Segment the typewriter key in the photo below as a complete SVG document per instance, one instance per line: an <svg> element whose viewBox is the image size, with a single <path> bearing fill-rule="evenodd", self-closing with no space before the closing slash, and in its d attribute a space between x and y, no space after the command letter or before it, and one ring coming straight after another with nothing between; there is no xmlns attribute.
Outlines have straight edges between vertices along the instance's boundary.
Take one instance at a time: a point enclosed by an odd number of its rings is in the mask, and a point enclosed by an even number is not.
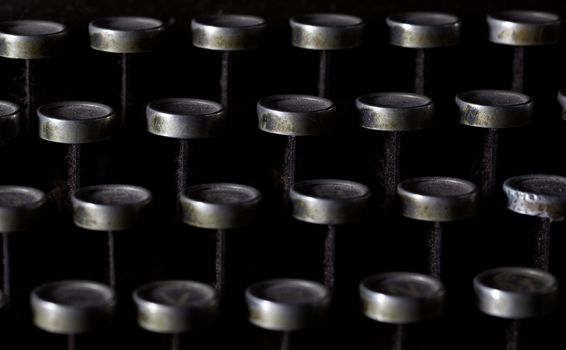
<svg viewBox="0 0 566 350"><path fill-rule="evenodd" d="M58 143L73 144L81 144L99 142L109 139L114 133L116 117L114 111L111 107L101 104L92 102L76 101L65 101L52 103L41 106L37 111L39 119L39 137L45 140Z"/></svg>
<svg viewBox="0 0 566 350"><path fill-rule="evenodd" d="M3 267L3 293L1 305L9 303L11 295L11 274L12 270L11 265L10 233L27 230L37 226L41 218L44 207L47 201L46 196L42 191L30 187L16 186L0 186L0 233L2 233Z"/></svg>
<svg viewBox="0 0 566 350"><path fill-rule="evenodd" d="M152 51L156 49L160 42L165 26L163 22L157 19L144 17L108 17L91 21L89 25L90 42L91 48L101 51L116 53L136 53Z"/></svg>
<svg viewBox="0 0 566 350"><path fill-rule="evenodd" d="M261 328L286 332L304 329L321 324L326 318L331 299L329 291L323 286L317 283L305 280L291 279L279 279L260 282L249 287L246 291L246 297L249 313L249 319L251 323Z"/></svg>
<svg viewBox="0 0 566 350"><path fill-rule="evenodd" d="M142 328L152 332L172 334L183 333L207 327L215 318L218 306L218 297L215 290L210 286L201 282L178 280L170 280L151 283L140 287L134 291L133 298L138 310L138 323Z"/></svg>
<svg viewBox="0 0 566 350"><path fill-rule="evenodd" d="M449 14L436 12L405 12L391 15L387 17L386 22L390 29L390 42L392 45L409 48L417 48L421 49L443 47L455 45L459 43L460 39L461 21L457 16Z"/></svg>
<svg viewBox="0 0 566 350"><path fill-rule="evenodd" d="M434 105L431 99L425 96L411 93L399 92L387 92L383 93L375 93L361 96L356 99L356 106L361 115L360 126L366 129L386 131L406 131L422 129L430 127L433 123L434 109Z"/></svg>
<svg viewBox="0 0 566 350"><path fill-rule="evenodd" d="M325 134L330 132L336 128L338 123L338 118L334 103L327 99L320 97L305 95L274 95L260 100L257 105L258 125L261 130L271 133L290 136L305 136Z"/></svg>
<svg viewBox="0 0 566 350"><path fill-rule="evenodd" d="M148 207L151 202L153 197L150 191L144 188L135 186L127 185L106 184L86 187L79 189L72 197L74 223L78 226L87 230L104 231L117 231L133 229L139 222L142 217L144 210Z"/></svg>
<svg viewBox="0 0 566 350"><path fill-rule="evenodd" d="M301 221L328 226L325 242L324 260L324 277L325 285L332 290L335 284L336 260L336 229L335 225L344 224L360 221L366 216L370 202L370 189L362 184L350 181L329 179L319 179L298 182L291 187L290 196L293 217Z"/></svg>
<svg viewBox="0 0 566 350"><path fill-rule="evenodd" d="M558 15L551 13L534 11L516 10L509 10L489 14L487 17L487 22L489 29L489 40L494 43L507 45L520 46L526 46L547 45L557 43L560 37L561 20Z"/></svg>
<svg viewBox="0 0 566 350"><path fill-rule="evenodd" d="M322 179L320 180L310 180L298 182L292 186L290 194L293 210L293 215L296 219L314 224L331 225L345 224L359 221L365 217L369 206L370 196L370 191L365 185L350 181L329 179Z"/></svg>
<svg viewBox="0 0 566 350"><path fill-rule="evenodd" d="M457 95L455 100L460 112L460 123L466 125L475 127L496 129L501 128L508 128L526 126L531 122L533 110L533 101L529 96L517 92L501 90L473 90L460 93Z"/></svg>
<svg viewBox="0 0 566 350"><path fill-rule="evenodd" d="M361 282L359 289L364 314L369 318L380 322L398 324L404 324L421 322L438 318L443 312L444 306L445 290L443 284L435 278L423 274L404 272L390 272L368 277Z"/></svg>
<svg viewBox="0 0 566 350"><path fill-rule="evenodd" d="M560 176L536 174L538 175L529 175L517 176L507 179L503 185L503 190L507 198L507 208L519 214L540 217L540 223L536 238L536 244L534 258L535 266L540 269L544 270L548 270L550 259L551 237L551 226L553 221L562 221L566 216L566 178Z"/></svg>
<svg viewBox="0 0 566 350"><path fill-rule="evenodd" d="M440 278L442 271L442 223L467 219L477 214L479 205L479 198L476 186L471 182L457 178L441 177L420 177L402 181L398 186L398 192L401 202L403 216L416 220L432 222L428 237L428 249L429 267L431 274L435 277Z"/></svg>
<svg viewBox="0 0 566 350"><path fill-rule="evenodd" d="M200 48L213 50L230 51L245 50L258 48L261 43L262 35L267 24L263 18L249 15L223 14L210 16L193 18L191 24L193 45Z"/></svg>
<svg viewBox="0 0 566 350"><path fill-rule="evenodd" d="M541 270L521 267L503 267L485 271L476 276L474 280L474 288L477 299L477 307L482 312L495 317L511 319L521 319L537 317L553 312L556 308L558 299L558 283L554 276Z"/></svg>
<svg viewBox="0 0 566 350"><path fill-rule="evenodd" d="M183 211L183 221L189 225L203 228L214 229L231 229L243 227L249 225L258 218L259 211L259 207L261 200L261 195L259 191L252 187L238 184L222 183L215 183L211 184L197 185L189 188L180 194L180 200Z"/></svg>
<svg viewBox="0 0 566 350"><path fill-rule="evenodd" d="M146 116L147 120L147 129L151 134L167 137L181 139L193 139L208 138L218 136L225 131L226 121L226 115L224 107L218 103L206 100L189 98L168 98L150 102L147 106Z"/></svg>
<svg viewBox="0 0 566 350"><path fill-rule="evenodd" d="M34 324L39 328L48 332L71 335L94 331L109 325L112 318L115 306L115 294L107 285L89 281L68 280L49 283L41 286L33 290L31 296L31 306Z"/></svg>
<svg viewBox="0 0 566 350"><path fill-rule="evenodd" d="M239 228L250 225L258 219L262 197L260 192L252 187L239 184L223 183L214 183L193 186L180 193L180 202L182 210L183 220L186 224L197 227L217 230L216 235L216 247L215 270L216 276L215 286L221 298L224 294L226 281L225 272L227 265L227 243L226 230Z"/></svg>
<svg viewBox="0 0 566 350"><path fill-rule="evenodd" d="M19 132L20 124L20 107L16 104L11 102L5 101L0 101L0 142L17 136Z"/></svg>
<svg viewBox="0 0 566 350"><path fill-rule="evenodd" d="M3 57L17 59L40 59L53 57L58 55L63 51L68 34L67 26L56 22L36 20L15 20L13 21L0 22L0 42L4 43L0 47L0 56Z"/></svg>
<svg viewBox="0 0 566 350"><path fill-rule="evenodd" d="M565 120L566 120L566 89L563 89L559 91L557 97L558 102L562 110L562 119Z"/></svg>
<svg viewBox="0 0 566 350"><path fill-rule="evenodd" d="M335 50L348 49L359 47L362 43L365 26L363 19L355 16L345 14L333 13L313 13L292 17L289 22L292 34L292 45L300 48L320 51L319 75L318 88L318 96L329 98L330 92L331 51Z"/></svg>
<svg viewBox="0 0 566 350"><path fill-rule="evenodd" d="M361 46L365 24L361 18L352 15L333 13L313 13L292 17L289 22L292 30L292 45L304 49L321 50L331 50L355 48Z"/></svg>

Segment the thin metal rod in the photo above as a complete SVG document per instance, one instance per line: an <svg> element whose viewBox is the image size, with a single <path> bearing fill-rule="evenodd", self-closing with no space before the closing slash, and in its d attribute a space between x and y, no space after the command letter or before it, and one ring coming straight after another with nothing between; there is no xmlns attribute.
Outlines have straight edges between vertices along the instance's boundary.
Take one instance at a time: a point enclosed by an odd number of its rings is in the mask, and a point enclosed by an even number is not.
<svg viewBox="0 0 566 350"><path fill-rule="evenodd" d="M182 346L182 339L181 334L172 334L171 337L171 350L181 350Z"/></svg>
<svg viewBox="0 0 566 350"><path fill-rule="evenodd" d="M324 244L324 284L331 290L333 290L335 286L336 270L336 225L328 225L327 231Z"/></svg>
<svg viewBox="0 0 566 350"><path fill-rule="evenodd" d="M426 68L427 70L426 61L426 49L417 49L415 59L415 78L414 85L415 93L420 94L425 94L426 82Z"/></svg>
<svg viewBox="0 0 566 350"><path fill-rule="evenodd" d="M519 350L520 348L520 341L519 343L520 335L520 321L518 320L511 320L508 325L506 329L506 350Z"/></svg>
<svg viewBox="0 0 566 350"><path fill-rule="evenodd" d="M404 350L406 347L406 325L405 325L400 324L396 326L395 339L395 343L393 348L396 350Z"/></svg>
<svg viewBox="0 0 566 350"><path fill-rule="evenodd" d="M287 332L283 332L281 339L280 350L291 350L291 343L292 333L288 331Z"/></svg>
<svg viewBox="0 0 566 350"><path fill-rule="evenodd" d="M76 335L74 334L70 334L68 335L67 336L67 350L75 350L76 348Z"/></svg>
<svg viewBox="0 0 566 350"><path fill-rule="evenodd" d="M390 132L385 142L385 160L383 172L383 183L385 194L384 203L386 208L390 208L396 197L397 186L400 180L401 147L402 139L402 134L399 132Z"/></svg>
<svg viewBox="0 0 566 350"><path fill-rule="evenodd" d="M296 153L297 141L295 136L289 136L286 143L285 150L283 166L283 174L282 178L284 206L287 207L289 200L289 192L291 188L295 182L296 170Z"/></svg>
<svg viewBox="0 0 566 350"><path fill-rule="evenodd" d="M22 125L23 130L23 134L27 137L32 137L36 135L31 135L32 131L31 130L32 122L34 119L33 112L34 114L34 96L33 67L33 63L31 59L26 59L25 62L24 76L25 82L24 90L25 94L25 114L24 119Z"/></svg>
<svg viewBox="0 0 566 350"><path fill-rule="evenodd" d="M176 180L177 184L177 188L178 194L182 192L186 189L188 181L188 167L189 145L189 140L179 140L179 149L177 159L177 178Z"/></svg>
<svg viewBox="0 0 566 350"><path fill-rule="evenodd" d="M3 262L3 286L4 296L6 303L6 305L10 306L11 292L11 267L10 248L10 244L9 233L2 233Z"/></svg>
<svg viewBox="0 0 566 350"><path fill-rule="evenodd" d="M121 76L120 99L120 108L121 106L120 115L120 126L123 127L127 124L127 116L129 104L129 88L128 84L129 68L129 54L124 53L120 55Z"/></svg>
<svg viewBox="0 0 566 350"><path fill-rule="evenodd" d="M68 166L68 180L69 198L81 187L81 145L77 144L71 144L69 147L67 156Z"/></svg>
<svg viewBox="0 0 566 350"><path fill-rule="evenodd" d="M438 222L434 222L429 230L429 234L427 243L429 252L428 257L429 268L431 275L437 278L440 278L442 271L442 267L441 263L442 257L442 225Z"/></svg>
<svg viewBox="0 0 566 350"><path fill-rule="evenodd" d="M232 61L231 57L231 53L228 51L223 51L222 54L221 65L220 88L220 100L225 109L228 110L230 93L230 78L231 61Z"/></svg>
<svg viewBox="0 0 566 350"><path fill-rule="evenodd" d="M520 46L514 47L513 58L513 74L511 88L512 91L523 92L525 88L525 48Z"/></svg>
<svg viewBox="0 0 566 350"><path fill-rule="evenodd" d="M221 299L225 290L226 283L225 272L227 264L226 263L226 231L220 229L216 231L216 245L215 268L215 272L216 276L215 283L215 287Z"/></svg>
<svg viewBox="0 0 566 350"><path fill-rule="evenodd" d="M331 61L331 52L327 50L322 50L320 53L319 72L318 91L318 95L321 97L330 98L330 93Z"/></svg>
<svg viewBox="0 0 566 350"><path fill-rule="evenodd" d="M534 262L535 267L542 270L548 271L549 267L550 260L551 238L551 232L552 224L549 218L541 218L539 227L538 231L536 235L536 240Z"/></svg>
<svg viewBox="0 0 566 350"><path fill-rule="evenodd" d="M497 157L498 153L498 129L489 129L485 135L483 146L483 150L481 172L481 187L482 199L485 203L489 201L495 192L496 180Z"/></svg>
<svg viewBox="0 0 566 350"><path fill-rule="evenodd" d="M108 239L108 279L110 287L114 290L116 290L116 280L117 282L116 273L116 265L115 242L115 236L113 231L109 231L107 235Z"/></svg>

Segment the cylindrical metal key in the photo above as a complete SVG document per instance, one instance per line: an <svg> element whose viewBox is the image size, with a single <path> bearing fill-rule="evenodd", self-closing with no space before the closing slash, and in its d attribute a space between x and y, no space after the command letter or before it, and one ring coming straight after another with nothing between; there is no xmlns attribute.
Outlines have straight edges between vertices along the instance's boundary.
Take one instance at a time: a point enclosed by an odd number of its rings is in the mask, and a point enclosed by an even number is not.
<svg viewBox="0 0 566 350"><path fill-rule="evenodd" d="M0 101L0 142L4 141L17 136L19 132L20 128L20 107L16 104L11 102L5 101Z"/></svg>
<svg viewBox="0 0 566 350"><path fill-rule="evenodd" d="M380 169L376 177L383 188L385 196L383 203L384 208L390 208L396 196L396 189L401 176L400 172L401 162L401 150L402 132L423 129L432 126L434 119L434 105L432 100L425 96L411 93L399 92L382 92L364 95L357 98L356 106L360 113L360 127L365 129L390 132L384 144L385 153L384 157L385 161L384 168Z"/></svg>
<svg viewBox="0 0 566 350"><path fill-rule="evenodd" d="M325 98L307 95L274 95L261 99L257 104L258 128L269 133L288 136L284 159L282 183L284 202L287 206L290 188L295 183L296 169L296 152L297 137L326 134L336 129L339 124L339 120L334 103Z"/></svg>
<svg viewBox="0 0 566 350"><path fill-rule="evenodd" d="M536 246L534 254L534 263L535 267L543 270L548 270L550 261L551 239L551 228L552 222L561 221L566 217L566 178L561 176L537 174L535 175L527 175L517 176L507 179L503 185L503 190L507 198L507 208L517 213L530 216L535 216L540 218L540 223L538 231L536 235Z"/></svg>
<svg viewBox="0 0 566 350"><path fill-rule="evenodd" d="M109 17L93 20L89 24L90 45L92 49L99 51L119 54L121 66L120 88L121 102L119 120L118 124L122 127L129 123L128 118L128 113L131 102L131 98L129 90L129 77L130 73L129 62L131 55L141 53L155 51L162 43L166 27L165 23L158 19L146 17L124 16L118 17Z"/></svg>
<svg viewBox="0 0 566 350"><path fill-rule="evenodd" d="M81 185L80 173L81 144L93 143L104 141L112 137L116 129L116 116L112 107L102 104L93 102L79 101L67 101L50 103L42 106L36 111L39 118L39 137L44 140L57 143L69 144L69 195L71 196Z"/></svg>
<svg viewBox="0 0 566 350"><path fill-rule="evenodd" d="M517 350L519 346L521 320L542 316L556 311L558 304L559 291L557 279L550 274L541 270L522 267L501 267L485 271L476 276L474 280L474 287L478 308L481 312L498 318L509 319L507 334L507 344L506 349Z"/></svg>
<svg viewBox="0 0 566 350"><path fill-rule="evenodd" d="M313 13L292 17L289 22L292 34L292 45L303 49L316 50L321 51L320 56L318 90L318 95L322 97L329 97L330 93L331 51L356 48L362 45L365 26L363 19L353 15L334 13Z"/></svg>
<svg viewBox="0 0 566 350"><path fill-rule="evenodd" d="M189 146L189 140L202 139L214 137L218 136L224 133L226 128L226 110L221 104L211 101L201 99L189 98L167 98L150 102L147 106L146 110L147 130L152 134L166 137L179 139L179 146L177 178L177 189L180 194L187 187L189 168L188 160Z"/></svg>
<svg viewBox="0 0 566 350"><path fill-rule="evenodd" d="M315 282L297 279L278 279L260 282L252 285L246 291L246 299L249 315L249 321L256 326L264 329L284 332L281 347L285 349L289 349L289 340L294 331L302 330L321 325L327 317L331 301L331 294L327 288Z"/></svg>
<svg viewBox="0 0 566 350"><path fill-rule="evenodd" d="M31 307L33 315L33 323L39 328L51 333L71 335L94 331L109 325L111 321L116 303L114 292L106 285L90 281L74 280L66 280L49 283L34 289L31 295Z"/></svg>
<svg viewBox="0 0 566 350"><path fill-rule="evenodd" d="M367 215L370 203L371 194L369 188L362 184L351 181L331 179L319 179L297 182L291 187L290 196L293 217L301 221L316 224L328 226L324 247L324 283L331 290L335 288L336 270L336 225L346 224L360 221Z"/></svg>
<svg viewBox="0 0 566 350"><path fill-rule="evenodd" d="M28 230L38 226L42 218L43 210L46 204L47 200L45 193L40 190L34 188L21 186L0 186L0 233L2 234L3 268L3 288L2 305L9 304L12 290L11 281L11 275L12 271L11 264L10 234L16 232Z"/></svg>
<svg viewBox="0 0 566 350"><path fill-rule="evenodd" d="M253 187L239 184L227 183L212 183L192 186L179 194L183 220L186 224L197 227L216 230L216 278L215 285L221 298L225 292L226 284L227 251L226 236L226 231L252 225L259 217L262 198L261 193Z"/></svg>
<svg viewBox="0 0 566 350"><path fill-rule="evenodd" d="M488 200L492 197L495 191L498 145L498 129L520 127L528 125L532 121L533 109L533 100L528 96L518 92L502 90L473 90L460 93L456 96L455 100L460 112L459 117L460 124L487 129L483 145L483 155L481 173L480 190L484 201L489 204Z"/></svg>
<svg viewBox="0 0 566 350"><path fill-rule="evenodd" d="M153 195L149 190L137 186L117 184L105 184L81 188L72 195L73 217L75 225L84 229L96 231L103 231L108 233L108 261L109 283L113 290L116 288L115 243L115 231L131 230L139 224L147 210L153 199Z"/></svg>
<svg viewBox="0 0 566 350"><path fill-rule="evenodd" d="M36 88L35 75L33 71L33 61L39 59L52 58L61 55L65 50L67 45L68 33L67 27L63 24L51 21L37 20L13 20L0 23L0 57L12 59L25 59L24 80L24 84L23 88L24 92L23 114L21 124L22 133L26 137L30 137L32 132L32 127L35 131L35 125L33 115L35 108L35 94Z"/></svg>
<svg viewBox="0 0 566 350"><path fill-rule="evenodd" d="M513 71L511 90L522 92L525 88L525 48L529 46L538 46L555 44L560 40L561 20L557 14L545 12L524 10L507 10L489 14L487 17L487 24L489 28L489 41L496 44L510 45L514 47Z"/></svg>
<svg viewBox="0 0 566 350"><path fill-rule="evenodd" d="M442 242L442 223L467 219L477 215L479 198L476 186L472 183L462 179L446 177L420 177L402 181L398 186L398 194L401 200L403 216L416 220L432 222L433 224L429 233L429 265L432 275L439 278L441 274Z"/></svg>
<svg viewBox="0 0 566 350"><path fill-rule="evenodd" d="M133 299L137 307L138 313L137 321L140 327L152 332L176 335L208 327L215 318L218 306L218 297L214 288L206 284L194 281L184 280L170 280L150 283L137 288L133 294Z"/></svg>
<svg viewBox="0 0 566 350"><path fill-rule="evenodd" d="M438 12L404 12L391 15L387 17L386 22L390 30L390 43L395 46L416 49L415 70L415 92L419 94L424 94L427 86L428 80L426 76L427 67L426 62L427 55L426 53L428 49L444 47L456 45L460 43L461 22L459 18L455 15Z"/></svg>
<svg viewBox="0 0 566 350"><path fill-rule="evenodd" d="M232 87L231 77L232 65L232 55L234 51L240 51L260 48L266 27L266 22L263 18L255 16L238 14L218 14L216 15L206 16L194 18L191 22L192 38L192 42L194 46L204 49L222 51L220 79L220 101L225 108L229 109L231 96L230 91Z"/></svg>

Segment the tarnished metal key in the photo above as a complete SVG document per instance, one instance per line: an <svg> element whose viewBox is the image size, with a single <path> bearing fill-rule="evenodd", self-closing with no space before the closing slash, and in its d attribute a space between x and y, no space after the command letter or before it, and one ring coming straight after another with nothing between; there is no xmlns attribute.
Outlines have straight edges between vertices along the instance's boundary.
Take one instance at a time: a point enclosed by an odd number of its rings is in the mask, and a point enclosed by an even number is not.
<svg viewBox="0 0 566 350"><path fill-rule="evenodd" d="M442 274L442 223L462 220L470 218L477 214L479 205L479 198L476 186L471 182L462 179L446 177L420 177L402 181L398 186L398 194L401 201L402 215L408 218L433 223L429 232L428 243L429 266L430 272L434 277L440 278Z"/></svg>
<svg viewBox="0 0 566 350"><path fill-rule="evenodd" d="M324 272L324 283L329 290L334 290L336 277L336 226L361 221L368 215L371 195L369 188L362 184L352 181L332 179L318 179L298 182L291 187L290 198L292 206L292 215L298 220L309 223L328 226L324 246L323 268Z"/></svg>

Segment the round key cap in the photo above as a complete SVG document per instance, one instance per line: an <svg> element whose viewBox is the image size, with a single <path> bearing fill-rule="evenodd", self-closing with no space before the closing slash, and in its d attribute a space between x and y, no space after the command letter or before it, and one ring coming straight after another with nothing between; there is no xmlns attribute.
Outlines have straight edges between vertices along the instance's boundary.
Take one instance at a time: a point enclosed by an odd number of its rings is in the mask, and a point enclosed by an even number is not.
<svg viewBox="0 0 566 350"><path fill-rule="evenodd" d="M391 272L375 275L364 279L360 284L359 290L364 314L371 319L384 323L403 324L420 322L437 318L442 314L444 307L445 290L443 284L437 279L427 275L405 272Z"/></svg>
<svg viewBox="0 0 566 350"><path fill-rule="evenodd" d="M41 216L43 208L47 201L46 196L43 192L35 188L20 186L0 186L0 233L5 233L23 231L34 227L38 222Z"/></svg>
<svg viewBox="0 0 566 350"><path fill-rule="evenodd" d="M551 13L535 11L515 10L510 10L489 14L487 17L487 22L489 29L489 40L494 43L507 45L520 46L524 46L547 45L557 43L560 38L561 19L558 15Z"/></svg>
<svg viewBox="0 0 566 350"><path fill-rule="evenodd" d="M193 45L200 48L214 50L231 51L253 49L259 47L261 43L262 35L267 24L263 18L249 15L229 14L220 14L218 15L194 18L191 22L191 27L193 35Z"/></svg>
<svg viewBox="0 0 566 350"><path fill-rule="evenodd" d="M133 229L141 220L144 212L152 201L153 197L150 191L144 188L130 185L112 184L106 184L81 188L72 196L73 218L75 225L85 229L97 231L116 231Z"/></svg>
<svg viewBox="0 0 566 350"><path fill-rule="evenodd" d="M508 128L525 126L529 124L532 118L533 104L532 100L529 96L517 92L501 90L473 90L458 94L455 100L460 112L460 123L470 126L485 128Z"/></svg>
<svg viewBox="0 0 566 350"><path fill-rule="evenodd" d="M442 177L420 177L402 181L398 186L397 191L401 200L403 216L418 220L434 222L443 222L460 220L472 217L477 213L479 197L476 185L468 181L456 178Z"/></svg>
<svg viewBox="0 0 566 350"><path fill-rule="evenodd" d="M55 22L39 20L16 20L12 21L0 22L0 57L19 59L37 59L48 58L59 55L65 47L68 34L66 26Z"/></svg>
<svg viewBox="0 0 566 350"><path fill-rule="evenodd" d="M185 190L180 196L180 201L182 208L184 222L192 226L213 229L230 229L237 228L249 225L258 218L260 205L262 197L260 192L256 189L252 187L238 184L226 183L212 183L193 186Z"/></svg>
<svg viewBox="0 0 566 350"><path fill-rule="evenodd" d="M361 114L360 126L367 129L387 131L405 131L421 129L430 127L433 123L434 111L434 105L431 99L425 96L411 93L399 92L385 92L383 93L375 93L361 96L356 99L356 106Z"/></svg>
<svg viewBox="0 0 566 350"><path fill-rule="evenodd" d="M20 107L16 104L11 102L5 101L0 101L0 142L14 137L18 135L19 129Z"/></svg>
<svg viewBox="0 0 566 350"><path fill-rule="evenodd" d="M461 21L457 16L450 14L435 12L405 12L392 15L386 18L386 22L390 29L390 44L397 46L411 48L433 48L451 46L458 44L460 40Z"/></svg>
<svg viewBox="0 0 566 350"><path fill-rule="evenodd" d="M304 136L325 134L334 130L338 124L338 118L333 101L320 97L305 95L274 95L260 100L257 105L258 125L261 130L271 133L290 136Z"/></svg>
<svg viewBox="0 0 566 350"><path fill-rule="evenodd" d="M363 219L367 213L371 197L369 188L362 184L350 181L330 179L304 180L293 185L290 191L290 198L292 205L293 216L299 220L311 223L329 225L344 224L359 221Z"/></svg>
<svg viewBox="0 0 566 350"><path fill-rule="evenodd" d="M476 276L474 280L474 288L477 299L477 307L484 313L497 317L511 319L522 319L535 317L550 313L556 309L558 298L558 283L554 276L546 272L540 270L522 267L502 267L485 271Z"/></svg>
<svg viewBox="0 0 566 350"><path fill-rule="evenodd" d="M218 103L206 100L190 98L168 98L150 102L147 107L146 115L147 119L147 129L150 133L161 136L182 139L196 139L214 137L223 133L226 125L226 112L223 106Z"/></svg>
<svg viewBox="0 0 566 350"><path fill-rule="evenodd" d="M39 135L42 139L53 142L69 144L80 144L98 142L106 140L110 138L115 130L116 122L116 115L111 107L101 104L92 102L76 101L65 101L52 103L41 106L37 111L39 119Z"/></svg>
<svg viewBox="0 0 566 350"><path fill-rule="evenodd" d="M164 23L160 20L152 18L142 17L109 17L91 21L89 25L90 42L91 48L101 51L116 53L134 53L147 52L155 50L159 44L165 28Z"/></svg>
<svg viewBox="0 0 566 350"><path fill-rule="evenodd" d="M507 198L507 208L515 212L526 215L548 218L554 221L562 221L566 216L566 178L559 176L538 174L536 175L529 175L517 176L510 178L504 182L503 187L504 192Z"/></svg>
<svg viewBox="0 0 566 350"><path fill-rule="evenodd" d="M291 17L290 24L292 32L292 45L300 48L318 50L331 50L355 48L361 46L364 32L365 25L363 19L352 15L333 13L316 13Z"/></svg>
<svg viewBox="0 0 566 350"><path fill-rule="evenodd" d="M265 329L280 331L290 331L303 329L321 324L325 320L331 299L328 289L321 284L305 280L291 279L279 279L260 282L249 287L246 291L246 297L249 313L249 319L252 324Z"/></svg>
<svg viewBox="0 0 566 350"><path fill-rule="evenodd" d="M33 314L33 321L36 326L48 332L63 334L77 334L92 331L107 326L111 321L115 306L115 294L107 285L89 281L66 280L45 284L33 290L31 296L31 306Z"/></svg>
<svg viewBox="0 0 566 350"><path fill-rule="evenodd" d="M218 297L216 291L209 285L194 281L172 280L151 283L140 287L134 291L133 297L138 309L138 322L141 327L152 332L173 334L186 332L205 327L214 319L218 306Z"/></svg>

